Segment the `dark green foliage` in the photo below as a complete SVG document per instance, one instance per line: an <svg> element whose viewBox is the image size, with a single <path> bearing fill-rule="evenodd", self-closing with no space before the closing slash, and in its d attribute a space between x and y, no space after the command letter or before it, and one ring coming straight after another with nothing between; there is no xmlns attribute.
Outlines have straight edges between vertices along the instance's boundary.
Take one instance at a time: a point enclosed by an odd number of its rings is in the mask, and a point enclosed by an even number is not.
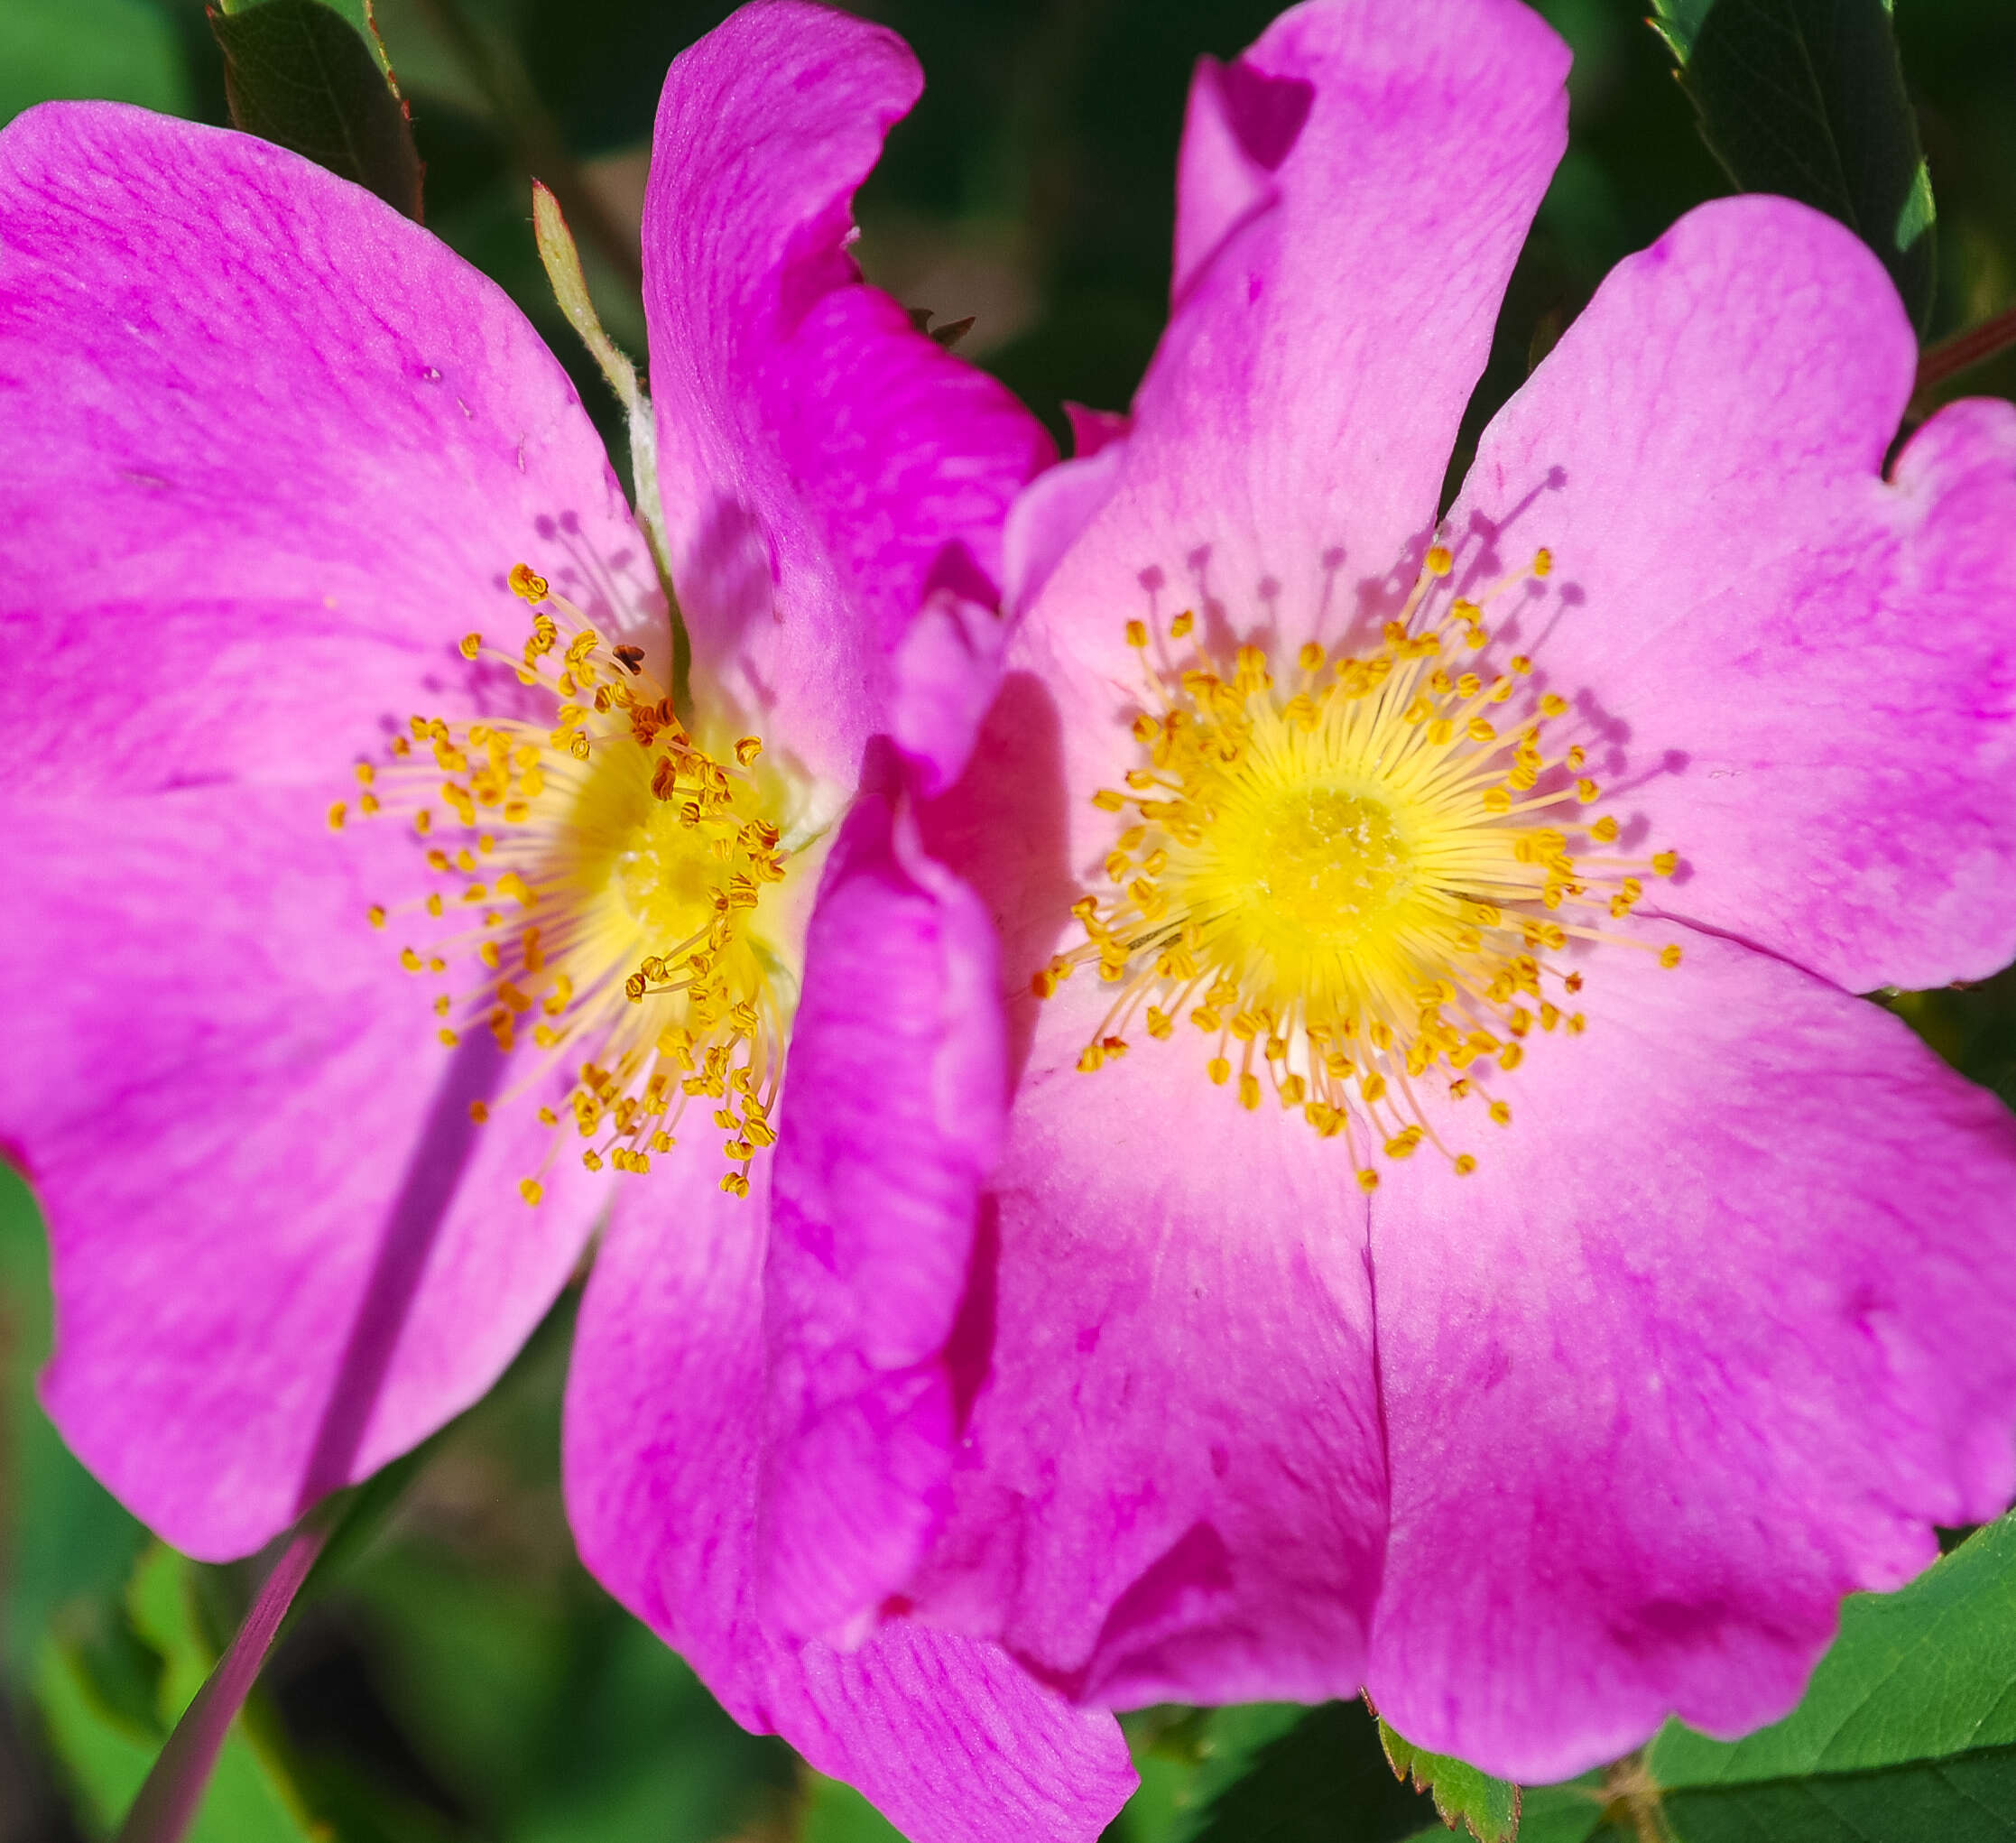
<svg viewBox="0 0 2016 1843"><path fill-rule="evenodd" d="M1668 1794L1661 1808L1678 1843L1994 1843L1994 1839L2016 1839L2016 1747L2005 1747L1872 1773L1753 1783L1741 1787Z"/></svg>
<svg viewBox="0 0 2016 1843"><path fill-rule="evenodd" d="M340 176L365 187L416 221L421 217L421 171L406 109L368 44L349 23L318 0L266 0L246 11L210 14L210 23L225 57L227 90L234 125L304 155Z"/></svg>
<svg viewBox="0 0 2016 1843"><path fill-rule="evenodd" d="M1256 1751L1245 1771L1212 1799L1186 1843L1378 1843L1411 1837L1437 1818L1432 1800L1396 1778L1381 1746L1373 1719L1361 1701L1327 1703L1309 1711Z"/></svg>
<svg viewBox="0 0 2016 1843"><path fill-rule="evenodd" d="M1706 142L1740 190L1781 193L1824 210L1855 231L1884 262L1920 332L1929 324L1936 273L1932 194L1886 0L1655 0L1655 24L1673 52Z"/></svg>

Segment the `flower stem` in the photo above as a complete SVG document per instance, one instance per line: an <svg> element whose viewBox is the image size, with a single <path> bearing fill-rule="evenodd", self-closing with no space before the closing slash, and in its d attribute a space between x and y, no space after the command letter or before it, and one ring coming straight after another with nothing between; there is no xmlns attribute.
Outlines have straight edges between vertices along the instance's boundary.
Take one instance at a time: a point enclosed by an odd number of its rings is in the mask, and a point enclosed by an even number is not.
<svg viewBox="0 0 2016 1843"><path fill-rule="evenodd" d="M329 1533L326 1520L316 1516L300 1527L264 1582L252 1607L224 1655L177 1724L151 1768L118 1833L117 1843L179 1843L196 1815L228 1731L256 1677L278 1629Z"/></svg>
<svg viewBox="0 0 2016 1843"><path fill-rule="evenodd" d="M1916 377L1915 393L1923 393L1954 375L1984 361L2016 345L2016 305L1976 326L1946 339L1922 352Z"/></svg>

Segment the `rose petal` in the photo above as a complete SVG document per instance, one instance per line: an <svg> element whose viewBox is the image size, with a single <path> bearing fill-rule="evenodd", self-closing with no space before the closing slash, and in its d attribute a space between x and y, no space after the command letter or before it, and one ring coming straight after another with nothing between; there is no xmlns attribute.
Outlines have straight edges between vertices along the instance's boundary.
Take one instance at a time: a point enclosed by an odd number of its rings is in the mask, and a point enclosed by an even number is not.
<svg viewBox="0 0 2016 1843"><path fill-rule="evenodd" d="M1478 1125L1475 1100L1432 1116L1452 1150L1474 1144L1480 1169L1464 1181L1425 1154L1392 1172L1374 1199L1373 1246L1392 1510L1368 1684L1382 1711L1413 1742L1523 1781L1558 1779L1633 1747L1668 1714L1730 1736L1784 1714L1832 1635L1844 1592L1895 1587L1937 1554L1930 1527L1995 1515L2016 1486L2016 1246L2005 1199L2016 1177L2016 1124L1997 1102L1948 1072L1898 1021L1790 968L1711 937L1688 935L1678 970L1620 949L1589 963L1585 1035L1534 1040L1522 1067L1498 1084L1514 1116L1508 1131Z"/></svg>
<svg viewBox="0 0 2016 1843"><path fill-rule="evenodd" d="M923 1618L994 1638L1080 1698L1122 1708L1155 1700L1321 1699L1357 1690L1386 1507L1361 1194L1347 1154L1270 1097L1255 1115L1207 1080L1197 1033L1163 1044L1141 1036L1121 1064L1082 1075L1074 1064L1110 1005L1110 991L1081 972L1041 1006L984 1232L963 1340L972 1402L946 1528L909 1589Z"/></svg>
<svg viewBox="0 0 2016 1843"><path fill-rule="evenodd" d="M0 136L0 471L11 514L0 529L0 638L36 669L0 679L0 712L15 755L7 799L102 786L129 792L231 780L344 782L383 730L468 681L453 644L472 628L522 634L530 618L504 579L524 559L601 618L637 623L658 607L651 567L594 431L560 368L500 289L372 195L264 142L108 104L54 104L19 117Z"/></svg>
<svg viewBox="0 0 2016 1843"><path fill-rule="evenodd" d="M1112 1716L1073 1709L1033 1682L995 1648L942 1635L895 1617L853 1652L789 1644L761 1624L754 1604L753 1554L763 1384L761 1284L768 1167L759 1160L747 1199L724 1199L708 1172L688 1160L651 1177L649 1199L625 1211L606 1241L584 1300L566 1411L565 1460L569 1513L585 1561L610 1590L687 1658L735 1718L754 1730L780 1732L818 1768L855 1784L918 1843L1022 1843L1032 1837L1092 1843L1135 1783Z"/></svg>
<svg viewBox="0 0 2016 1843"><path fill-rule="evenodd" d="M660 107L655 145L678 153L654 161L644 220L646 291L661 471L675 582L694 643L696 668L818 776L851 786L866 736L886 728L893 650L936 592L990 608L999 600L1000 526L1015 492L1055 456L1042 427L1001 386L915 329L902 306L862 282L850 255L852 196L922 85L914 59L889 31L797 0L745 7L674 61ZM907 734L905 744L948 780L969 732Z"/></svg>
<svg viewBox="0 0 2016 1843"><path fill-rule="evenodd" d="M1234 65L1202 64L1193 90L1180 171L1175 311L1133 407L1133 425L1105 499L1042 594L1030 658L1051 649L1092 676L1129 686L1136 676L1121 638L1131 616L1157 625L1185 607L1198 610L1214 642L1272 633L1289 654L1313 633L1333 641L1413 577L1463 407L1484 365L1499 302L1527 227L1565 143L1567 51L1535 14L1508 0L1464 0L1431 7L1345 0L1290 10ZM1037 554L1059 551L1054 529Z"/></svg>
<svg viewBox="0 0 2016 1843"><path fill-rule="evenodd" d="M1552 354L1486 433L1450 529L1488 520L1508 568L1549 545L1557 569L1500 631L1579 708L1597 776L1646 847L1678 847L1684 873L1656 897L1676 912L1808 967L1854 990L1985 976L2016 951L2016 411L2002 403L1958 403L1934 419L1907 444L1887 485L1880 469L1912 383L1917 349L1906 315L1878 261L1834 220L1781 199L1745 197L1700 207L1648 251L1620 264Z"/></svg>
<svg viewBox="0 0 2016 1843"><path fill-rule="evenodd" d="M1006 1098L995 936L975 895L921 851L911 820L890 794L871 790L858 801L836 843L809 933L804 986L786 1070L791 1097L777 1151L765 1293L772 1443L765 1457L759 1563L768 1616L788 1632L828 1635L846 1631L902 1585L942 1511L961 1404L948 1348L966 1289L980 1187L998 1154Z"/></svg>
<svg viewBox="0 0 2016 1843"><path fill-rule="evenodd" d="M33 110L0 135L0 473L15 514L0 532L6 643L34 667L0 681L0 710L20 753L1 801L14 1051L0 1082L0 1135L37 1185L53 1238L60 1344L45 1388L51 1412L82 1457L148 1522L189 1551L218 1558L255 1548L315 1497L406 1449L486 1389L559 1289L586 1236L593 1206L561 1178L537 1215L514 1195L546 1142L507 1118L478 1132L467 1108L505 1080L481 1039L450 1054L365 907L417 895L418 847L387 829L328 830L328 807L355 789L349 768L419 705L476 696L453 640L475 625L522 616L504 579L527 555L600 613L648 610L649 566L594 434L561 371L500 291L375 198L267 144L103 104Z"/></svg>
<svg viewBox="0 0 2016 1843"><path fill-rule="evenodd" d="M8 816L9 863L34 867L29 889L9 888L10 1051L0 1062L0 1139L32 1182L50 1224L57 1318L56 1355L42 1385L48 1410L79 1456L148 1524L186 1552L217 1561L254 1551L326 1491L368 1475L483 1394L556 1296L583 1246L604 1193L570 1161L548 1175L545 1204L532 1210L516 1194L550 1147L528 1101L476 1125L469 1103L496 1101L511 1077L481 1030L451 1052L433 1040L439 1022L364 912L412 871L408 839L363 824L332 836L312 792L239 788L227 801L197 788L161 797L36 804Z"/></svg>

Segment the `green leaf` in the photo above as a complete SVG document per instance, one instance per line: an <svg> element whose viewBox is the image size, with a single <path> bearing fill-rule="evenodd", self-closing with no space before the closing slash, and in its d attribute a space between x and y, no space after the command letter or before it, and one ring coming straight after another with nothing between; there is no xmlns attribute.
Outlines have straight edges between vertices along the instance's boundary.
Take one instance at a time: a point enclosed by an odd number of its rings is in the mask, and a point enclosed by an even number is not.
<svg viewBox="0 0 2016 1843"><path fill-rule="evenodd" d="M1738 1742L1721 1744L1671 1722L1656 1736L1645 1756L1646 1780L1658 1787L1660 1819L1677 1843L1838 1843L1838 1839L1882 1839L1882 1843L1952 1843L1952 1839L2016 1839L2016 1517L2007 1517L1978 1533L1909 1586L1891 1596L1853 1596L1844 1606L1840 1635L1819 1664L1804 1699L1789 1717ZM1540 1843L1532 1829L1535 1793L1528 1792L1524 1843Z"/></svg>
<svg viewBox="0 0 2016 1843"><path fill-rule="evenodd" d="M1741 190L1781 193L1824 210L1855 231L1884 263L1921 333L1929 320L1935 279L1932 193L1885 0L1654 0L1654 25L1672 52L1708 147Z"/></svg>
<svg viewBox="0 0 2016 1843"><path fill-rule="evenodd" d="M168 1732L208 1675L215 1660L196 1611L194 1566L158 1543L143 1557L126 1589L124 1622L110 1612L95 1640L79 1617L45 1641L35 1675L33 1694L53 1750L94 1831L108 1831L131 1804ZM241 1726L235 1726L223 1748L201 1810L189 1833L189 1843L308 1843L310 1834L282 1769ZM133 1668L135 1650L153 1666L150 1672ZM152 1709L136 1691L143 1683L153 1691Z"/></svg>
<svg viewBox="0 0 2016 1843"><path fill-rule="evenodd" d="M36 103L51 99L103 98L136 104L166 113L187 114L190 107L188 80L175 33L162 10L141 0L7 0L0 8L0 124Z"/></svg>
<svg viewBox="0 0 2016 1843"><path fill-rule="evenodd" d="M264 0L245 11L211 14L211 25L225 56L227 88L233 122L239 128L301 153L345 178L367 188L417 222L421 215L421 171L405 106L375 50L348 22L319 0Z"/></svg>
<svg viewBox="0 0 2016 1843"><path fill-rule="evenodd" d="M1655 1777L1668 1789L1862 1771L1984 1748L2016 1746L2016 1516L2008 1516L1984 1528L1894 1595L1854 1595L1844 1606L1840 1635L1821 1662L1799 1706L1783 1720L1734 1744L1716 1743L1672 1723L1655 1739L1648 1759Z"/></svg>
<svg viewBox="0 0 2016 1843"><path fill-rule="evenodd" d="M79 1599L115 1599L144 1540L144 1531L79 1464L43 1414L34 1394L34 1376L49 1353L50 1319L46 1244L40 1218L25 1183L0 1165L0 1507L5 1507L5 1568L0 1577L1 1662L24 1679L32 1670L51 1622L65 1605Z"/></svg>
<svg viewBox="0 0 2016 1843"><path fill-rule="evenodd" d="M1864 1774L1751 1783L1722 1789L1666 1793L1661 1809L1678 1843L1856 1843L1856 1839L1881 1839L1881 1843L1987 1843L2016 1838L2016 1748L2002 1748Z"/></svg>
<svg viewBox="0 0 2016 1843"><path fill-rule="evenodd" d="M133 1724L116 1699L98 1687L82 1646L51 1637L45 1645L33 1681L34 1698L50 1746L61 1766L93 1832L109 1831L137 1792L160 1746L160 1736Z"/></svg>
<svg viewBox="0 0 2016 1843"><path fill-rule="evenodd" d="M1612 1828L1606 1827L1604 1793L1601 1773L1592 1773L1574 1781L1556 1784L1521 1787L1518 1835L1519 1843L1586 1843L1601 1830L1604 1843L1614 1843ZM1450 1827L1436 1821L1410 1835L1403 1843L1450 1843Z"/></svg>
<svg viewBox="0 0 2016 1843"><path fill-rule="evenodd" d="M1188 1816L1179 1836L1185 1839L1195 1835L1216 1802L1249 1773L1262 1750L1288 1736L1310 1712L1303 1704L1262 1703L1223 1708L1207 1712L1197 1748L1198 1763L1186 1801Z"/></svg>
<svg viewBox="0 0 2016 1843"><path fill-rule="evenodd" d="M1211 1802L1245 1772L1256 1750L1289 1731L1309 1711L1299 1704L1254 1704L1209 1709L1161 1704L1121 1718L1141 1783L1106 1835L1112 1843L1183 1843L1195 1833Z"/></svg>
<svg viewBox="0 0 2016 1843"><path fill-rule="evenodd" d="M1521 1796L1519 1786L1491 1776L1457 1758L1431 1754L1413 1746L1381 1718L1377 1719L1377 1731L1388 1762L1398 1778L1432 1794L1436 1811L1450 1830L1464 1823L1478 1843L1510 1843L1519 1831Z"/></svg>
<svg viewBox="0 0 2016 1843"><path fill-rule="evenodd" d="M1650 23L1666 42L1677 63L1684 66L1692 56L1695 44L1706 18L1717 0L1653 0L1653 15Z"/></svg>
<svg viewBox="0 0 2016 1843"><path fill-rule="evenodd" d="M1594 1772L1571 1782L1521 1788L1520 1843L1585 1843L1597 1829L1603 1820L1604 1795L1602 1774Z"/></svg>
<svg viewBox="0 0 2016 1843"><path fill-rule="evenodd" d="M201 1688L217 1659L200 1627L188 1561L163 1544L152 1544L134 1568L125 1596L128 1620L134 1634L161 1659L158 1718L165 1735Z"/></svg>

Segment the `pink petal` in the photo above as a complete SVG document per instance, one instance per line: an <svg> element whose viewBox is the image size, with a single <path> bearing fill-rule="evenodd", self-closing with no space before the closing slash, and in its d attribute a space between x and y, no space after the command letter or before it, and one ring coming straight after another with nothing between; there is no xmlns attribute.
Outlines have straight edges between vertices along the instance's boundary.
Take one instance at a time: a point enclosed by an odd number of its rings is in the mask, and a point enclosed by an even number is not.
<svg viewBox="0 0 2016 1843"><path fill-rule="evenodd" d="M1442 1122L1482 1162L1465 1181L1423 1158L1392 1171L1374 1199L1373 1246L1393 1511L1368 1677L1378 1707L1412 1741L1522 1780L1558 1780L1634 1746L1669 1713L1726 1736L1783 1715L1831 1635L1845 1591L1897 1586L1937 1553L1930 1528L1996 1515L2016 1488L2016 1246L2006 1200L2016 1178L2016 1124L1995 1100L1956 1078L1896 1020L1793 968L1711 937L1688 935L1679 969L1614 949L1589 963L1586 1035L1541 1039L1501 1089L1514 1112L1508 1131Z"/></svg>
<svg viewBox="0 0 2016 1843"><path fill-rule="evenodd" d="M14 1049L0 1077L0 1137L36 1182L54 1240L60 1345L45 1386L51 1412L79 1452L149 1523L189 1551L218 1558L255 1548L317 1495L383 1464L484 1392L559 1288L584 1240L594 1202L563 1178L537 1215L514 1195L545 1146L506 1117L477 1133L467 1107L506 1079L477 1044L449 1056L424 1001L364 910L413 894L420 866L412 841L359 826L332 837L323 816L393 724L476 695L452 642L467 629L522 617L503 579L523 558L621 623L650 614L649 566L593 431L559 367L500 291L375 199L266 144L104 104L37 109L0 135L0 477L14 514L0 529L0 633L34 667L0 683L0 713L19 753L4 800Z"/></svg>
<svg viewBox="0 0 2016 1843"><path fill-rule="evenodd" d="M1034 1683L995 1648L941 1635L895 1617L856 1650L791 1644L760 1622L752 1581L763 1377L761 1280L769 1167L759 1160L748 1199L726 1199L695 1161L652 1176L648 1207L627 1209L608 1237L589 1284L578 1330L564 1435L569 1509L585 1561L612 1592L686 1657L736 1719L755 1731L778 1731L819 1769L857 1785L916 1843L1024 1843L1031 1837L1092 1843L1135 1783L1117 1727L1108 1714L1075 1710Z"/></svg>
<svg viewBox="0 0 2016 1843"><path fill-rule="evenodd" d="M1319 0L1288 12L1234 65L1199 65L1179 166L1175 311L1133 407L1133 427L1104 505L1055 577L1035 620L1090 670L1132 680L1120 630L1129 616L1162 618L1189 606L1241 637L1272 631L1289 653L1313 632L1333 639L1366 607L1384 607L1393 572L1423 545L1460 415L1484 362L1499 301L1527 227L1565 143L1567 51L1534 14L1509 0L1456 0L1426 7L1398 0Z"/></svg>
<svg viewBox="0 0 2016 1843"><path fill-rule="evenodd" d="M1386 1514L1362 1197L1347 1157L1273 1102L1252 1115L1206 1079L1199 1042L1141 1039L1122 1065L1084 1075L1074 1065L1112 996L1082 973L1040 1007L976 1262L962 1344L975 1396L952 1483L951 1517L907 1593L933 1624L993 1637L1082 1699L1121 1708L1157 1700L1321 1699L1357 1690Z"/></svg>
<svg viewBox="0 0 2016 1843"><path fill-rule="evenodd" d="M1073 438L1073 455L1075 458L1088 459L1113 442L1124 437L1131 428L1131 419L1124 413L1103 411L1066 400L1062 406L1069 424Z"/></svg>
<svg viewBox="0 0 2016 1843"><path fill-rule="evenodd" d="M889 31L797 0L748 5L674 61L661 104L645 221L646 292L661 473L676 586L693 639L697 669L818 775L850 785L866 736L885 728L899 644L936 592L990 610L999 598L1000 524L1016 491L1055 456L1041 426L1002 387L914 329L901 305L862 282L850 255L852 196L922 85L914 59ZM900 731L905 748L948 780L971 732Z"/></svg>
<svg viewBox="0 0 2016 1843"><path fill-rule="evenodd" d="M1040 1006L1023 997L1009 1006L1011 1060L1019 1072L1009 1154L997 1175L956 1346L974 1403L953 1477L953 1514L905 1593L933 1625L998 1639L1077 1698L1123 1707L1166 1697L1199 1701L1353 1694L1359 1684L1385 1510L1361 1196L1348 1159L1323 1160L1307 1125L1272 1107L1251 1116L1206 1079L1204 1050L1137 1038L1125 1063L1087 1078L1074 1068L1113 996L1086 972ZM1097 683L1057 669L1010 673L961 782L921 813L926 846L974 888L1002 929L1003 984L1021 994L1069 928L1068 908L1113 843L1110 817L1091 810L1084 781L1067 790L1063 756L1111 708Z"/></svg>
<svg viewBox="0 0 2016 1843"><path fill-rule="evenodd" d="M1074 434L1074 455L1031 483L1016 499L1004 532L1003 570L1006 606L1013 613L1026 610L1090 518L1103 506L1119 476L1131 419L1125 415L1087 409L1068 401L1064 406Z"/></svg>
<svg viewBox="0 0 2016 1843"><path fill-rule="evenodd" d="M563 373L504 294L432 237L366 193L268 144L108 104L54 104L17 118L0 139L0 473L11 514L0 528L0 637L37 669L0 683L0 710L18 763L7 795L69 794L81 774L129 792L227 779L342 781L381 731L467 681L453 643L473 628L514 638L529 622L504 579L519 560L624 626L656 617L652 569L595 433Z"/></svg>
<svg viewBox="0 0 2016 1843"><path fill-rule="evenodd" d="M1913 437L1885 483L1882 464L1912 383L1917 347L1884 271L1859 241L1831 220L1781 199L1746 197L1700 207L1645 254L1621 264L1562 342L1487 432L1450 528L1491 522L1509 568L1551 546L1556 574L1504 632L1612 745L1594 756L1620 817L1637 820L1649 847L1678 847L1683 876L1658 894L1673 911L1859 989L1986 975L2016 949L2016 410L1997 402L1955 404Z"/></svg>
<svg viewBox="0 0 2016 1843"><path fill-rule="evenodd" d="M1020 614L1031 607L1057 568L1110 496L1124 473L1127 433L1122 429L1094 446L1087 443L1079 456L1054 466L1029 485L1014 502L1004 530L1003 561L1004 602L1012 613Z"/></svg>
<svg viewBox="0 0 2016 1843"><path fill-rule="evenodd" d="M480 1030L452 1053L433 1040L439 1022L363 912L412 877L410 841L368 826L328 832L319 790L245 788L33 803L6 815L10 862L35 871L9 890L10 1047L0 1065L0 1139L32 1181L51 1227L57 1313L56 1356L42 1383L48 1410L79 1455L136 1514L179 1548L209 1560L254 1551L327 1490L368 1475L484 1394L559 1293L605 1196L571 1162L548 1176L545 1205L529 1209L515 1192L548 1151L528 1103L476 1126L467 1109L512 1080Z"/></svg>
<svg viewBox="0 0 2016 1843"><path fill-rule="evenodd" d="M996 946L991 923L972 893L921 852L908 812L872 791L859 799L835 846L808 940L803 991L791 1046L764 1284L772 1443L765 1456L760 1562L769 1616L788 1632L831 1635L868 1615L903 1582L940 1514L961 1410L951 1340L968 1280L979 1190L998 1154L1006 1101Z"/></svg>

